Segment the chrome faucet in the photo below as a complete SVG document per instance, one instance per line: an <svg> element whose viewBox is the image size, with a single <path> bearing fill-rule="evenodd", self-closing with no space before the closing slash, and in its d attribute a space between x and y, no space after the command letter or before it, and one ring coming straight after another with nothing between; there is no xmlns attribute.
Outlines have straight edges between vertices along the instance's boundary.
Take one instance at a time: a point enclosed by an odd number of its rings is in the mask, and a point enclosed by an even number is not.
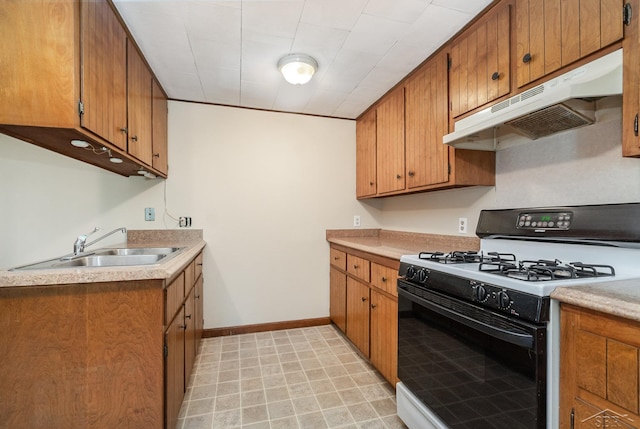
<svg viewBox="0 0 640 429"><path fill-rule="evenodd" d="M94 233L102 229L97 227L93 231L87 234L81 235L77 238L74 244L74 255L78 255L80 253L84 252L86 247L90 246L103 239L119 231L125 234L127 233L126 227L121 227L114 230L88 243L86 243L87 238Z"/></svg>

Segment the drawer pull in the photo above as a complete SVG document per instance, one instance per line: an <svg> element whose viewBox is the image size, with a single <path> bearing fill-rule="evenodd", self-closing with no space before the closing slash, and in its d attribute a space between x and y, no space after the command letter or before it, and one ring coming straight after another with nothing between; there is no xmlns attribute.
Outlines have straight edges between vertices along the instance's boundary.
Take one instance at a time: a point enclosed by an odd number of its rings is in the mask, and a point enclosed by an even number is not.
<svg viewBox="0 0 640 429"><path fill-rule="evenodd" d="M367 298L365 297L363 297L361 298L362 302L368 301L367 300Z"/></svg>
<svg viewBox="0 0 640 429"><path fill-rule="evenodd" d="M354 269L358 269L358 265L355 265L354 263L354 267L353 265Z"/></svg>
<svg viewBox="0 0 640 429"><path fill-rule="evenodd" d="M375 304L371 304L371 308L374 309L378 306Z"/></svg>
<svg viewBox="0 0 640 429"><path fill-rule="evenodd" d="M198 263L195 265L199 266L203 266L203 263Z"/></svg>
<svg viewBox="0 0 640 429"><path fill-rule="evenodd" d="M191 315L190 313L189 315L185 315L185 319L189 319L190 320L192 316Z"/></svg>
<svg viewBox="0 0 640 429"><path fill-rule="evenodd" d="M180 328L184 330L188 329L187 328L187 325L185 324L183 325L179 325L179 329Z"/></svg>
<svg viewBox="0 0 640 429"><path fill-rule="evenodd" d="M494 72L491 77L492 80L495 81L499 79L500 75L500 73L498 72Z"/></svg>
<svg viewBox="0 0 640 429"><path fill-rule="evenodd" d="M382 279L381 277L382 282L386 282L387 280L387 278L383 276Z"/></svg>
<svg viewBox="0 0 640 429"><path fill-rule="evenodd" d="M334 259L334 260L338 260L341 258L339 256L335 256Z"/></svg>

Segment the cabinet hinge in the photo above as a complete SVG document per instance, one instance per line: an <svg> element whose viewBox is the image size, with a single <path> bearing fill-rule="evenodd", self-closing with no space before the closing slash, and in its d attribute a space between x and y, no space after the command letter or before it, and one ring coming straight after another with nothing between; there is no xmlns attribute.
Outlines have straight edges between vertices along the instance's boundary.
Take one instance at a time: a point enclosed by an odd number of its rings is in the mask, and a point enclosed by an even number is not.
<svg viewBox="0 0 640 429"><path fill-rule="evenodd" d="M163 347L163 356L165 360L168 356L168 346L165 344Z"/></svg>
<svg viewBox="0 0 640 429"><path fill-rule="evenodd" d="M623 21L624 25L630 25L632 17L632 7L630 3L626 3L623 7Z"/></svg>
<svg viewBox="0 0 640 429"><path fill-rule="evenodd" d="M79 101L78 106L78 110L80 115L83 115L84 113L84 105L82 101Z"/></svg>

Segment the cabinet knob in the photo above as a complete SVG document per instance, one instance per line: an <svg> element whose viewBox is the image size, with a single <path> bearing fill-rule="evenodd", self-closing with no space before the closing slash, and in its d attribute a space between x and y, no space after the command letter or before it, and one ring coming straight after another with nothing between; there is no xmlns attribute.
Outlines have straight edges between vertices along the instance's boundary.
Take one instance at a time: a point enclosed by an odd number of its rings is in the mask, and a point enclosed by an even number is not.
<svg viewBox="0 0 640 429"><path fill-rule="evenodd" d="M532 57L530 53L526 53L523 57L522 61L525 63L529 63L531 61Z"/></svg>
<svg viewBox="0 0 640 429"><path fill-rule="evenodd" d="M498 80L500 76L500 73L496 71L492 74L491 79L494 81Z"/></svg>
<svg viewBox="0 0 640 429"><path fill-rule="evenodd" d="M363 297L361 298L362 302L368 301L367 300L367 298L365 297Z"/></svg>
<svg viewBox="0 0 640 429"><path fill-rule="evenodd" d="M374 309L378 306L375 304L371 304L371 308Z"/></svg>
<svg viewBox="0 0 640 429"><path fill-rule="evenodd" d="M387 278L383 276L382 279L381 277L382 282L386 282L387 280Z"/></svg>
<svg viewBox="0 0 640 429"><path fill-rule="evenodd" d="M203 266L203 263L196 263L197 266Z"/></svg>
<svg viewBox="0 0 640 429"><path fill-rule="evenodd" d="M413 177L415 176L415 172L413 171L409 171L408 174L409 177Z"/></svg>
<svg viewBox="0 0 640 429"><path fill-rule="evenodd" d="M134 136L131 137L131 140L134 141L138 141L138 137L134 135Z"/></svg>
<svg viewBox="0 0 640 429"><path fill-rule="evenodd" d="M336 256L335 255L334 260L336 260L336 261L340 259L340 257Z"/></svg>
<svg viewBox="0 0 640 429"><path fill-rule="evenodd" d="M634 124L634 135L637 137L639 134L639 115L637 114L635 115Z"/></svg>
<svg viewBox="0 0 640 429"><path fill-rule="evenodd" d="M354 263L354 267L353 265L354 269L358 269L358 265L355 265Z"/></svg>
<svg viewBox="0 0 640 429"><path fill-rule="evenodd" d="M154 152L153 157L158 158L160 157L160 154L159 153L155 153Z"/></svg>
<svg viewBox="0 0 640 429"><path fill-rule="evenodd" d="M126 134L128 131L126 127L122 127L124 128L120 128L120 130L121 132Z"/></svg>
<svg viewBox="0 0 640 429"><path fill-rule="evenodd" d="M187 329L187 325L185 324L183 325L179 325L179 328L185 330Z"/></svg>
<svg viewBox="0 0 640 429"><path fill-rule="evenodd" d="M399 174L397 174L396 177L397 179L401 179L403 177Z"/></svg>
<svg viewBox="0 0 640 429"><path fill-rule="evenodd" d="M371 182L369 183L371 187L372 186L374 185L374 182Z"/></svg>

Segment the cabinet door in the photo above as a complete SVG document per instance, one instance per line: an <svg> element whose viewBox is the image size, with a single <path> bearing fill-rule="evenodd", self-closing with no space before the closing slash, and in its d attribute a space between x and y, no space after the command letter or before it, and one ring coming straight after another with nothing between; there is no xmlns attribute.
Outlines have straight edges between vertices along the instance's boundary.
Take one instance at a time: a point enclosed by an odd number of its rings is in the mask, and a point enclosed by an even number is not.
<svg viewBox="0 0 640 429"><path fill-rule="evenodd" d="M506 4L491 11L484 17L465 32L463 36L450 47L451 69L449 74L450 82L451 112L454 118L496 99L510 92L510 6Z"/></svg>
<svg viewBox="0 0 640 429"><path fill-rule="evenodd" d="M165 396L166 429L171 429L175 428L182 403L186 386L184 368L185 362L184 309L181 309L174 320L167 329L165 336L165 348L166 352L165 367L165 381L166 385Z"/></svg>
<svg viewBox="0 0 640 429"><path fill-rule="evenodd" d="M332 321L342 332L346 332L347 288L346 281L346 274L332 267L330 269L330 317Z"/></svg>
<svg viewBox="0 0 640 429"><path fill-rule="evenodd" d="M152 109L152 138L153 154L152 167L166 175L168 172L168 131L167 127L168 117L168 106L167 98L161 88L157 81L153 78L152 93L153 102Z"/></svg>
<svg viewBox="0 0 640 429"><path fill-rule="evenodd" d="M356 121L356 196L359 197L371 196L376 194L376 115L376 110L372 110Z"/></svg>
<svg viewBox="0 0 640 429"><path fill-rule="evenodd" d="M640 61L640 19L637 13L633 13L631 17L631 21L629 25L625 27L625 37L623 43L623 71L622 124L622 150L623 156L640 156L640 127L639 123L640 119L640 69L638 65ZM633 10L638 11L640 7L640 0L629 1Z"/></svg>
<svg viewBox="0 0 640 429"><path fill-rule="evenodd" d="M377 108L376 132L377 140L376 152L377 178L377 193L381 194L405 189L405 149L404 104L404 87L400 87L388 94Z"/></svg>
<svg viewBox="0 0 640 429"><path fill-rule="evenodd" d="M449 156L448 147L441 142L448 129L447 64L447 56L443 54L432 59L408 81L405 87L405 116L407 188L413 188L447 182L449 178L448 170Z"/></svg>
<svg viewBox="0 0 640 429"><path fill-rule="evenodd" d="M397 375L397 328L398 324L397 301L394 300L374 290L371 290L371 297L370 330L371 334L370 343L370 358L372 363L391 384L395 386Z"/></svg>
<svg viewBox="0 0 640 429"><path fill-rule="evenodd" d="M203 277L201 274L195 284L195 328L196 354L198 349L200 341L202 337L204 321L203 318Z"/></svg>
<svg viewBox="0 0 640 429"><path fill-rule="evenodd" d="M623 35L623 0L564 0L560 3L556 0L516 0L516 45L517 87L523 86L589 55L622 39Z"/></svg>
<svg viewBox="0 0 640 429"><path fill-rule="evenodd" d="M196 324L195 326L196 317L195 288L191 288L184 305L185 342L184 354L185 364L184 362L185 382L185 389L189 382L196 354Z"/></svg>
<svg viewBox="0 0 640 429"><path fill-rule="evenodd" d="M347 278L347 309L346 320L347 336L366 357L369 357L369 287L362 283L351 278Z"/></svg>
<svg viewBox="0 0 640 429"><path fill-rule="evenodd" d="M131 41L128 39L127 52L128 63L127 72L128 126L128 153L135 157L147 165L152 165L153 156L151 111L152 107L152 77L144 61Z"/></svg>
<svg viewBox="0 0 640 429"><path fill-rule="evenodd" d="M81 13L81 99L84 106L84 112L81 116L81 126L126 151L127 139L127 67L127 38L124 30L107 0L84 0L80 3Z"/></svg>

